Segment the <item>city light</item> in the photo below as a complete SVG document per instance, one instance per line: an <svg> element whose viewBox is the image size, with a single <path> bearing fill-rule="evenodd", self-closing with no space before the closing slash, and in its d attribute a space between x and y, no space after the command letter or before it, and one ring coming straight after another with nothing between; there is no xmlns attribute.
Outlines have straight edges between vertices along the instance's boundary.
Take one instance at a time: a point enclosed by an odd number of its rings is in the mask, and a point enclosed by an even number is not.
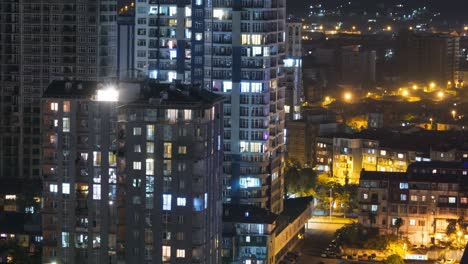
<svg viewBox="0 0 468 264"><path fill-rule="evenodd" d="M443 91L439 91L437 94L437 96L439 99L443 99L444 97L444 92Z"/></svg>
<svg viewBox="0 0 468 264"><path fill-rule="evenodd" d="M98 90L96 100L99 101L115 102L118 101L119 96L119 92L118 91L115 87L111 86L107 87L108 88Z"/></svg>
<svg viewBox="0 0 468 264"><path fill-rule="evenodd" d="M403 90L402 95L405 97L409 96L409 92L407 90Z"/></svg>
<svg viewBox="0 0 468 264"><path fill-rule="evenodd" d="M418 88L418 86L417 85L413 85L412 88L413 90L417 90Z"/></svg>
<svg viewBox="0 0 468 264"><path fill-rule="evenodd" d="M435 82L432 82L428 85L430 85L430 88L435 88L436 86Z"/></svg>
<svg viewBox="0 0 468 264"><path fill-rule="evenodd" d="M456 114L457 114L456 110L452 110L451 112L453 119L456 119Z"/></svg>
<svg viewBox="0 0 468 264"><path fill-rule="evenodd" d="M352 93L350 92L345 92L343 96L344 100L349 101L352 99Z"/></svg>

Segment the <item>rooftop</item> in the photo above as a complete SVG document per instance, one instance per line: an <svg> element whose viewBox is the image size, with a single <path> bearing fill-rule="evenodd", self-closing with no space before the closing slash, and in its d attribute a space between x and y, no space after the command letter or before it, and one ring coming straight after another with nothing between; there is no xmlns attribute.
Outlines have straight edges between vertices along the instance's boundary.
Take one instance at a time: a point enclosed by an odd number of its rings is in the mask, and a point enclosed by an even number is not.
<svg viewBox="0 0 468 264"><path fill-rule="evenodd" d="M274 214L269 211L265 209L249 205L229 204L223 204L223 222L251 223L257 223L270 224L274 224L279 215Z"/></svg>

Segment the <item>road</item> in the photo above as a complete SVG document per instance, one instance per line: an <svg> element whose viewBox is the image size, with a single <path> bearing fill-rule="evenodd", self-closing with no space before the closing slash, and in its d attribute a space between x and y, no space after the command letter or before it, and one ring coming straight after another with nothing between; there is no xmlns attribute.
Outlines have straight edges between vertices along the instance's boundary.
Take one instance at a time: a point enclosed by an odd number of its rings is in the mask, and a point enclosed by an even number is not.
<svg viewBox="0 0 468 264"><path fill-rule="evenodd" d="M296 249L296 251L303 253L298 263L299 264L317 264L321 262L328 264L334 264L338 263L338 259L332 259L324 258L320 257L320 253L327 247L333 238L333 235L335 231L343 226L345 224L337 223L318 223L310 221L309 222L307 231L303 240Z"/></svg>

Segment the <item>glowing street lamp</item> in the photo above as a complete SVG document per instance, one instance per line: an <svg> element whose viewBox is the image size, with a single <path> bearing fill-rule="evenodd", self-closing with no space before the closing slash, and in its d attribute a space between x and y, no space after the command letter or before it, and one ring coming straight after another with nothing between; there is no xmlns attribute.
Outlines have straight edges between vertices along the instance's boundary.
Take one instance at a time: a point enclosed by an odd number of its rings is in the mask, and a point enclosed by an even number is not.
<svg viewBox="0 0 468 264"><path fill-rule="evenodd" d="M414 90L417 90L418 88L418 86L416 84L412 86L413 91Z"/></svg>
<svg viewBox="0 0 468 264"><path fill-rule="evenodd" d="M437 96L439 99L443 99L444 97L444 92L443 91L439 91L437 94Z"/></svg>
<svg viewBox="0 0 468 264"><path fill-rule="evenodd" d="M409 96L409 92L407 90L403 90L402 95L405 97Z"/></svg>
<svg viewBox="0 0 468 264"><path fill-rule="evenodd" d="M352 98L352 93L350 92L345 92L343 96L345 100L346 101L350 101Z"/></svg>
<svg viewBox="0 0 468 264"><path fill-rule="evenodd" d="M430 84L430 88L432 88L432 89L436 87L436 86L435 82L431 82Z"/></svg>

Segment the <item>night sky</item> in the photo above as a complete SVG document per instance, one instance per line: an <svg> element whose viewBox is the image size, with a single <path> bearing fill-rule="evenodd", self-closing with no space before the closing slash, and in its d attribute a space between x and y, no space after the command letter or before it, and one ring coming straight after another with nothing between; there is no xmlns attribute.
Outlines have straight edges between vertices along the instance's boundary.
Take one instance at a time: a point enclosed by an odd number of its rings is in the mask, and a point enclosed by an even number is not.
<svg viewBox="0 0 468 264"><path fill-rule="evenodd" d="M432 10L440 12L442 17L446 19L451 19L451 18L468 20L468 0L311 0L305 1L287 0L288 13L299 14L303 14L308 11L311 3L323 3L328 6L335 6L339 3L344 3L351 1L361 6L367 6L371 9L380 3L390 6L393 6L400 3L406 5L404 6L417 7L426 6Z"/></svg>

